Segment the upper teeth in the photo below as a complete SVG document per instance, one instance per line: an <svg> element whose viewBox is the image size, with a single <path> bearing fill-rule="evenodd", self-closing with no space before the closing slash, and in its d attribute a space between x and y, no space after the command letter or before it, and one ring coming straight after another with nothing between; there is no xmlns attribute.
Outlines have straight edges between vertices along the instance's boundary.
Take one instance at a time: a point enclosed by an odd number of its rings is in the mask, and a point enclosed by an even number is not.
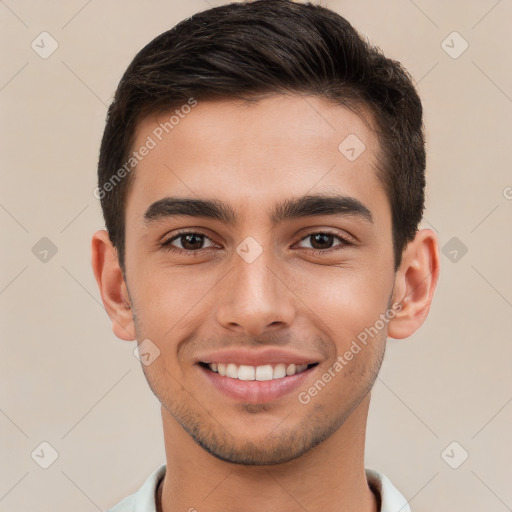
<svg viewBox="0 0 512 512"><path fill-rule="evenodd" d="M219 373L219 375L231 378L248 381L252 380L263 381L277 379L287 376L292 376L305 370L308 365L280 364L273 366L269 364L260 366L237 365L233 363L226 364L220 363L209 363L208 366L212 371Z"/></svg>

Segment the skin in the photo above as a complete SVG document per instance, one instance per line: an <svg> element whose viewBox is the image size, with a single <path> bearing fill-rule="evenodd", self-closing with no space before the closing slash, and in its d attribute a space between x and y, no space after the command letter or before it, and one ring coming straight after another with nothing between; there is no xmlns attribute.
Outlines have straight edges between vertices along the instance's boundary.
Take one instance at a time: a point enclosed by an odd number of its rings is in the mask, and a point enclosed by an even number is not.
<svg viewBox="0 0 512 512"><path fill-rule="evenodd" d="M141 365L150 387L160 401L168 468L160 491L162 512L192 509L219 512L259 510L342 512L346 511L377 512L376 498L368 486L364 471L364 445L370 393L381 364L388 336L399 339L412 335L426 319L439 275L438 241L433 230L421 229L404 251L401 267L394 273L390 203L376 174L379 146L370 124L352 111L318 97L272 96L250 106L236 101L200 102L137 166L126 206L126 277L120 268L116 252L103 229L93 235L91 264L115 334L123 340L151 340L161 353L149 366ZM256 348L276 346L309 356L318 363L298 390L263 404L250 404L226 396L208 384L194 358L202 351L229 347ZM325 215L288 219L274 225L269 214L274 206L284 200L312 194L338 194L355 198L370 210L373 223L357 215ZM150 205L167 196L220 200L234 210L236 223L230 226L216 219L181 216L143 222L143 215ZM298 391L307 391L350 347L352 341L395 303L402 308L307 405L299 402ZM355 161L349 161L337 148L349 134L356 134L367 148ZM151 116L140 123L134 147L140 148L158 124L170 116ZM183 238L174 240L173 247L184 254L171 253L159 244L174 237L183 228L205 236L191 248ZM248 235L257 240L263 252L249 264L235 250ZM325 231L335 235L327 241L310 236ZM348 237L352 244L344 246L336 236Z"/></svg>

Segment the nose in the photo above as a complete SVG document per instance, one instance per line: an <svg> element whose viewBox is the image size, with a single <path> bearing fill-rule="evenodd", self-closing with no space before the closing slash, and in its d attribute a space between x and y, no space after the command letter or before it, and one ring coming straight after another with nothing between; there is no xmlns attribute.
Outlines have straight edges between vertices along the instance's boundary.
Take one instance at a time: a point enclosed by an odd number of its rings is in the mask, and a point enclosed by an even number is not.
<svg viewBox="0 0 512 512"><path fill-rule="evenodd" d="M279 268L278 264L268 256L269 251L263 251L257 259L249 263L236 254L234 258L233 268L219 285L223 287L219 296L219 302L216 308L217 321L224 328L244 335L257 336L263 334L268 331L290 327L296 314L296 310L294 301L296 297Z"/></svg>

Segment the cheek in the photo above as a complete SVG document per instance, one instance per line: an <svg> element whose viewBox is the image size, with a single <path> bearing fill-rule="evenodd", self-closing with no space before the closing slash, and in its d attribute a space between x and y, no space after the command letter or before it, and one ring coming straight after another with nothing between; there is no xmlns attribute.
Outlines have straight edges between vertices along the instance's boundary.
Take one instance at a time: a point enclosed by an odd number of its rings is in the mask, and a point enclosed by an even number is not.
<svg viewBox="0 0 512 512"><path fill-rule="evenodd" d="M207 271L201 272L192 265L171 270L161 266L145 265L141 262L138 273L133 280L134 293L136 298L138 323L145 336L157 340L167 340L178 337L180 333L194 325L199 325L202 320L198 316L207 309L206 305L214 294L215 286L219 279L216 272Z"/></svg>
<svg viewBox="0 0 512 512"><path fill-rule="evenodd" d="M383 279L374 269L366 271L357 271L352 268L330 268L320 267L316 270L308 273L303 272L300 281L302 292L298 293L304 306L303 314L312 319L320 330L324 331L333 340L338 353L345 350L346 346L362 332L375 324L381 314L385 312L392 284L390 280Z"/></svg>

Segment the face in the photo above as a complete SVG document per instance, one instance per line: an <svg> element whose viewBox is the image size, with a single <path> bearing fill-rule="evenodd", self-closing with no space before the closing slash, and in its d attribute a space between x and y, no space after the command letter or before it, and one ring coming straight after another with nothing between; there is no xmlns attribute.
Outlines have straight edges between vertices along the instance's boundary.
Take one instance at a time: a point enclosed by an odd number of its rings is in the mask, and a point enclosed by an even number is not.
<svg viewBox="0 0 512 512"><path fill-rule="evenodd" d="M274 96L249 105L233 101L200 102L167 133L157 129L170 115L148 117L139 126L134 148L141 148L150 138L157 144L138 163L126 205L126 282L138 341L148 340L160 353L152 363L143 367L148 383L166 411L205 449L222 460L248 464L269 464L293 460L336 432L372 388L382 360L387 331L382 319L391 306L394 278L390 200L377 176L378 140L365 121L349 110L316 97Z"/></svg>

